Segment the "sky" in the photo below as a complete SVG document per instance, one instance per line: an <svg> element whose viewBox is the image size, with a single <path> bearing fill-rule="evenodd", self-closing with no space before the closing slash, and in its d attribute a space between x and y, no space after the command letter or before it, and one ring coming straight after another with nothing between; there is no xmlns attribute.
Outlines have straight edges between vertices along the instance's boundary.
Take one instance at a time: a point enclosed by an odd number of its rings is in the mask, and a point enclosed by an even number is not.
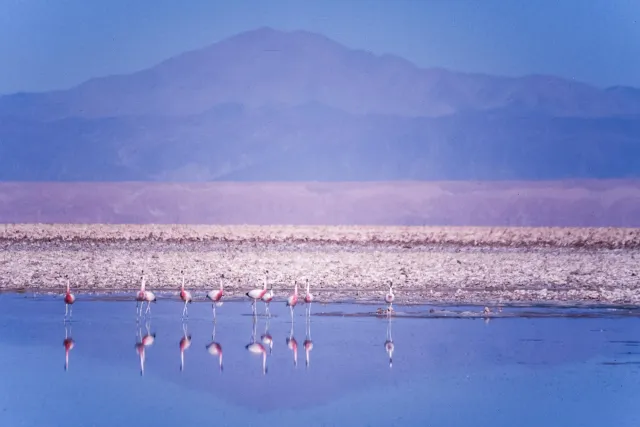
<svg viewBox="0 0 640 427"><path fill-rule="evenodd" d="M149 67L173 55L205 46L240 32L266 26L284 30L306 30L323 34L350 47L398 55L424 67L437 66L456 70L511 76L534 74L553 74L603 87L614 85L640 86L640 0L261 0L192 0L185 2L166 0L0 0L0 93L49 90L67 88L94 77L132 72Z"/></svg>

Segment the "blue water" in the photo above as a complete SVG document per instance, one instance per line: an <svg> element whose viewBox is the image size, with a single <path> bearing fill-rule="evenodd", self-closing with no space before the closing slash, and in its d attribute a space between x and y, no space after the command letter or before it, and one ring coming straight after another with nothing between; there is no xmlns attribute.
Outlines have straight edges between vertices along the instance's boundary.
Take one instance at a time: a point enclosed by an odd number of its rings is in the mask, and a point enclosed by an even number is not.
<svg viewBox="0 0 640 427"><path fill-rule="evenodd" d="M64 305L60 297L0 294L0 426L172 426L176 425L275 426L489 426L640 426L640 337L638 317L602 310L593 317L520 317L516 309L509 318L496 318L486 322L480 318L381 318L369 314L378 306L349 304L313 305L308 337L304 305L296 308L292 334L298 344L297 365L287 342L292 326L289 312L283 303L274 303L268 329L274 340L271 355L267 349L265 375L261 356L245 349L254 340L259 343L267 325L264 317L253 318L248 302L227 302L217 309L215 340L223 348L222 372L218 357L206 351L213 332L211 304L195 303L190 306L190 316L183 329L180 301L161 300L152 306L150 322L135 323L135 301L91 301L78 297L70 324L63 324ZM136 344L147 333L155 334L154 342L144 348L145 359L143 376ZM75 341L65 371L65 333ZM185 350L181 369L180 339L190 334L191 346ZM389 325L394 348L392 367L386 347ZM425 307L398 307L399 314L425 312ZM307 366L303 343L307 337L314 343ZM585 309L565 313L590 313Z"/></svg>

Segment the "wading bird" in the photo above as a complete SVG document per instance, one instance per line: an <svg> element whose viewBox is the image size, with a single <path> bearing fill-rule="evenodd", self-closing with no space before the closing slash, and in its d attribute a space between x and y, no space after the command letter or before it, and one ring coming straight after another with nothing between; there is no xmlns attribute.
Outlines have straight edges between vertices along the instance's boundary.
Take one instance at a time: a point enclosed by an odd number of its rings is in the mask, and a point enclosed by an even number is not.
<svg viewBox="0 0 640 427"><path fill-rule="evenodd" d="M267 317L270 317L270 303L273 299L274 295L274 293L272 289L272 286L270 286L270 289L263 295L261 299L265 304L265 313Z"/></svg>
<svg viewBox="0 0 640 427"><path fill-rule="evenodd" d="M220 279L220 288L217 290L212 290L207 293L206 298L212 302L212 308L214 323L216 319L216 306L222 304L221 300L223 296L224 292L223 287L224 274L221 274Z"/></svg>
<svg viewBox="0 0 640 427"><path fill-rule="evenodd" d="M306 312L307 316L310 316L311 304L313 300L313 295L310 293L309 288L310 288L309 279L306 279L306 293L304 299L304 301L306 305Z"/></svg>
<svg viewBox="0 0 640 427"><path fill-rule="evenodd" d="M142 315L142 311L144 306L144 302L147 302L147 308L145 314L150 312L150 303L157 301L156 297L153 292L146 290L146 277L143 270L141 280L141 287L136 297L137 304L136 305L136 310L138 315ZM140 305L140 309L138 314L138 305Z"/></svg>
<svg viewBox="0 0 640 427"><path fill-rule="evenodd" d="M266 276L268 273L268 271L265 271L265 276L262 290L259 288L253 289L245 294L252 300L252 312L255 316L256 312L256 305L257 301L263 297L267 291L267 280Z"/></svg>
<svg viewBox="0 0 640 427"><path fill-rule="evenodd" d="M184 272L185 271L181 270L182 279L182 283L180 288L180 298L184 303L182 318L188 317L188 309L187 305L191 303L192 303L193 300L191 292L185 290L185 277Z"/></svg>
<svg viewBox="0 0 640 427"><path fill-rule="evenodd" d="M294 284L294 293L287 298L287 300L286 305L290 307L292 323L293 323L293 310L298 300L298 288L297 281L295 281Z"/></svg>
<svg viewBox="0 0 640 427"><path fill-rule="evenodd" d="M72 305L75 301L76 299L75 295L70 292L70 285L69 280L67 275L66 277L67 282L66 285L66 293L64 298L65 306L65 314L64 319L71 318L72 314Z"/></svg>
<svg viewBox="0 0 640 427"><path fill-rule="evenodd" d="M391 280L389 283L389 290L385 297L385 301L389 304L388 311L390 313L392 309L392 304L395 298L395 296L393 292L393 284Z"/></svg>

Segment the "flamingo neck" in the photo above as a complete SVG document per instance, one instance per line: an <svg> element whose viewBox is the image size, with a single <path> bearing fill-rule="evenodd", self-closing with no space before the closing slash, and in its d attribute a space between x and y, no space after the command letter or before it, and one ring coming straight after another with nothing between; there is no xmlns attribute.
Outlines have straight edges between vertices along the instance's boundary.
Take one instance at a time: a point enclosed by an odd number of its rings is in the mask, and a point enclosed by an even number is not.
<svg viewBox="0 0 640 427"><path fill-rule="evenodd" d="M69 280L67 280L66 287L66 293L69 294L70 292L70 285Z"/></svg>
<svg viewBox="0 0 640 427"><path fill-rule="evenodd" d="M141 284L141 291L143 291L144 293L145 289L145 284L146 280L143 276Z"/></svg>

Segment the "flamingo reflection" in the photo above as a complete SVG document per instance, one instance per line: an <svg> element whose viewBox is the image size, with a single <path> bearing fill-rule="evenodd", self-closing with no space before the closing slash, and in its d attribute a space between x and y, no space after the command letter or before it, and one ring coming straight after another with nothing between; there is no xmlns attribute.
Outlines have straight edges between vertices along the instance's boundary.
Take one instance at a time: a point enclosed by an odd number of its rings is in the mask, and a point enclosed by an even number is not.
<svg viewBox="0 0 640 427"><path fill-rule="evenodd" d="M179 344L180 352L180 371L184 371L184 352L190 347L191 343L191 336L187 330L187 323L182 323L183 331L183 336L180 340Z"/></svg>
<svg viewBox="0 0 640 427"><path fill-rule="evenodd" d="M146 333L143 337L142 330L139 324L137 325L138 327L136 335L136 343L135 347L140 359L140 376L144 375L144 369L146 357L146 347L150 346L154 343L155 339L155 333L150 333L150 323L146 321L145 325Z"/></svg>
<svg viewBox="0 0 640 427"><path fill-rule="evenodd" d="M262 354L262 370L264 376L267 372L266 359L267 353L266 349L262 343L258 343L255 339L256 335L256 325L257 317L254 312L253 319L253 326L252 331L251 342L244 347L253 354Z"/></svg>
<svg viewBox="0 0 640 427"><path fill-rule="evenodd" d="M306 317L306 321L305 342L304 340L303 345L305 352L305 367L308 368L310 361L309 353L313 348L313 342L311 339L310 325L311 323L310 316L310 312Z"/></svg>
<svg viewBox="0 0 640 427"><path fill-rule="evenodd" d="M263 335L261 336L261 340L263 344L269 347L269 354L272 355L273 339L269 331L270 318L268 316L265 325L265 331Z"/></svg>
<svg viewBox="0 0 640 427"><path fill-rule="evenodd" d="M71 325L65 322L65 338L63 343L65 350L65 361L64 370L67 371L69 363L69 352L75 347L75 342L71 336Z"/></svg>
<svg viewBox="0 0 640 427"><path fill-rule="evenodd" d="M286 338L286 343L288 348L292 351L293 355L294 368L295 367L297 366L297 361L298 347L297 342L294 336L293 337L294 331L294 324L293 319L292 317L291 327L289 337Z"/></svg>
<svg viewBox="0 0 640 427"><path fill-rule="evenodd" d="M216 327L216 322L214 321L211 341L206 347L207 351L214 356L218 356L219 362L219 367L221 373L223 370L223 363L222 359L223 353L221 344L215 341Z"/></svg>
<svg viewBox="0 0 640 427"><path fill-rule="evenodd" d="M388 317L387 327L387 331L385 345L385 349L389 357L389 366L391 369L392 365L392 361L394 349L395 348L392 337L391 325L392 319L391 321L391 317Z"/></svg>

